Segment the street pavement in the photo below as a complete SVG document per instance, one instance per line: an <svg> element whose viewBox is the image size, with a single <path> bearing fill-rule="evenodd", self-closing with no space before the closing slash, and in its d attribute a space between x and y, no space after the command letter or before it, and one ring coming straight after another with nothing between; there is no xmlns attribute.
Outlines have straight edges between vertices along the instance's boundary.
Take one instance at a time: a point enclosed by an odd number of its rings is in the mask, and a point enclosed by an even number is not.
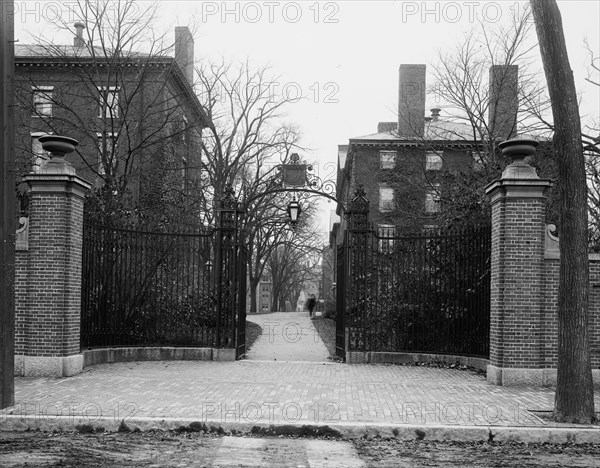
<svg viewBox="0 0 600 468"><path fill-rule="evenodd" d="M328 361L326 351L306 313L289 313L248 317L263 326L263 334L248 353L248 359L232 362L186 361L133 362L105 364L85 368L81 374L67 378L15 378L15 406L0 411L0 430L51 429L72 429L86 425L115 431L121 422L131 429L173 429L186 426L221 432L248 433L265 436L291 433L356 437L377 435L412 439L463 440L514 440L534 442L600 442L600 428L551 423L536 412L551 412L555 391L550 388L499 387L489 384L481 374L455 369L391 365L352 365ZM596 408L600 408L600 396L596 390Z"/></svg>

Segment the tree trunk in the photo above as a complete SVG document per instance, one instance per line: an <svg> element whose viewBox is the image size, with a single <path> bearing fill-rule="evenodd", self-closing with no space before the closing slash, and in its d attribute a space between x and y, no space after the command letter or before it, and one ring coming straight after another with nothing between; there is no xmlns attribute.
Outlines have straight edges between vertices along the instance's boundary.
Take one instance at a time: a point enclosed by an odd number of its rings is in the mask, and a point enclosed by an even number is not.
<svg viewBox="0 0 600 468"><path fill-rule="evenodd" d="M558 182L560 205L560 262L558 296L558 372L554 411L556 421L567 422L589 423L595 419L594 409L593 385L589 349L588 318L588 293L589 283L587 237L587 190L579 111L574 80L567 53L560 12L555 0L530 0L552 107L555 128L554 145L560 177Z"/></svg>
<svg viewBox="0 0 600 468"><path fill-rule="evenodd" d="M281 293L279 288L275 287L273 287L272 296L272 311L275 312L279 312L280 310L279 306Z"/></svg>
<svg viewBox="0 0 600 468"><path fill-rule="evenodd" d="M0 179L2 183L0 189L0 349L0 409L13 405L14 401L14 342L15 308L14 286L15 270L15 187L14 120L13 99L14 63L13 56L14 18L8 1L3 0L0 4L0 148Z"/></svg>
<svg viewBox="0 0 600 468"><path fill-rule="evenodd" d="M259 278L251 278L250 281L250 288L251 306L250 310L256 313L260 312L257 307L258 302L257 300L257 296L259 293L257 289L259 282Z"/></svg>

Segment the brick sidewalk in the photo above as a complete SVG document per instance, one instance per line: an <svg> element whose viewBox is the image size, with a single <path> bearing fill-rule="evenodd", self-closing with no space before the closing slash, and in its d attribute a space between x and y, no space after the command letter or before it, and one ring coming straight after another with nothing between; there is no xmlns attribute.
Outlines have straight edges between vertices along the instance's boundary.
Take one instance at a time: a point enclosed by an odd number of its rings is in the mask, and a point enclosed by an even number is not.
<svg viewBox="0 0 600 468"><path fill-rule="evenodd" d="M554 396L554 389L497 387L487 383L483 376L468 371L423 367L386 365L352 365L328 362L328 353L307 313L276 313L248 317L263 327L263 334L248 352L249 359L233 362L185 361L135 362L104 364L86 368L81 374L68 378L15 378L15 406L0 412L0 429L14 423L16 416L26 428L33 421L40 421L48 428L53 421L80 421L118 424L121 420L140 421L192 421L251 426L257 424L377 425L398 427L411 425L463 427L546 427L551 425L530 411L552 411ZM600 408L600 395L596 395L596 408Z"/></svg>
<svg viewBox="0 0 600 468"><path fill-rule="evenodd" d="M203 421L254 423L359 423L496 426L543 426L547 424L528 410L552 410L553 389L514 388L498 387L488 384L483 377L467 371L409 366L351 365L338 363L262 362L244 361L228 362L180 361L176 362L138 362L105 364L87 368L79 375L62 379L40 378L16 378L16 406L0 413L0 422L6 414L29 415L43 419L51 419L53 415L82 416L92 422L100 416L118 421L129 418L180 418ZM598 395L595 403L600 407Z"/></svg>

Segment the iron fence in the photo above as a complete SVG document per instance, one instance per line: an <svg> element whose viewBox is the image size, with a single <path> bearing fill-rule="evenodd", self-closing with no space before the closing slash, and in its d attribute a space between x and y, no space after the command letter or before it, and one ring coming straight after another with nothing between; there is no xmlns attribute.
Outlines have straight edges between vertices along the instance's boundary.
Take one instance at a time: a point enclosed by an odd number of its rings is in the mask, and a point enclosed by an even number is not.
<svg viewBox="0 0 600 468"><path fill-rule="evenodd" d="M346 326L345 322L346 314L346 305L345 301L346 293L346 250L344 245L338 247L336 253L336 311L336 357L345 360L346 340Z"/></svg>
<svg viewBox="0 0 600 468"><path fill-rule="evenodd" d="M438 232L431 230L419 235L407 236L398 235L394 229L383 229L378 232L366 231L353 233L348 244L348 257L352 265L348 272L347 301L349 341L348 348L353 351L397 351L480 356L489 357L491 234L490 226L451 232Z"/></svg>
<svg viewBox="0 0 600 468"><path fill-rule="evenodd" d="M220 327L216 314L216 297L211 267L214 263L214 232L182 233L150 232L102 226L86 223L84 227L83 246L81 348L115 346L187 346L212 347L223 341L221 335L230 335L230 330Z"/></svg>

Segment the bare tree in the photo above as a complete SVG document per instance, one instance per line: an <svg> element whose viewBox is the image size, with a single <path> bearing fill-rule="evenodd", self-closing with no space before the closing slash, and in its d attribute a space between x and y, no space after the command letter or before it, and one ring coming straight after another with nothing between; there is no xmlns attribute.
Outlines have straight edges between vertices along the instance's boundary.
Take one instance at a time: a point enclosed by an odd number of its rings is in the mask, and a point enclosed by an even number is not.
<svg viewBox="0 0 600 468"><path fill-rule="evenodd" d="M489 205L485 193L485 186L499 176L507 162L497 146L502 140L516 136L517 132L547 139L550 130L538 117L544 117L549 109L549 102L533 63L531 39L532 26L530 10L522 9L514 13L508 26L483 24L476 25L454 49L441 51L433 67L433 82L427 93L434 97L443 114L439 119L437 115L425 122L424 132L419 138L426 151L437 155L441 160L441 166L429 171L425 159L415 159L423 162L403 172L394 174L392 183L406 204L410 193L419 193L419 202L429 192L438 202L439 212L421 213L420 207L408 206L404 216L417 217L416 224L430 223L432 216L440 226L456 226L478 224L489 217ZM544 176L553 171L551 163L544 161L543 148L533 163L543 169ZM439 141L453 143L458 149L441 147Z"/></svg>
<svg viewBox="0 0 600 468"><path fill-rule="evenodd" d="M239 194L239 201L245 212L243 217L246 243L249 249L248 261L249 283L251 294L251 310L256 310L257 305L256 290L271 254L279 247L288 234L284 224L286 201L283 195L272 190L279 188L278 165L289 160L291 153L303 150L300 144L301 133L298 128L285 122L285 109L293 100L275 94L273 85L279 79L266 68L254 68L248 63L230 64L223 60L219 63L204 63L198 67L200 99L212 123L203 141L201 168L204 183L203 190L199 191L197 202L203 207L208 223L213 224L221 195L226 186L232 185Z"/></svg>
<svg viewBox="0 0 600 468"><path fill-rule="evenodd" d="M257 288L265 271L269 271L272 276L272 269L273 255L276 259L283 246L292 246L306 249L306 244L312 244L316 232L313 226L314 220L315 206L308 197L303 203L303 211L300 223L296 227L292 227L285 211L288 200L285 194L279 193L260 198L258 203L252 205L247 212L246 241L249 249L248 264L249 287L251 299L251 310L257 310ZM284 291L280 295L285 295L286 284L277 287L278 291ZM286 277L284 284L290 278ZM273 278L273 285L277 281ZM280 269L276 265L275 270Z"/></svg>
<svg viewBox="0 0 600 468"><path fill-rule="evenodd" d="M164 35L155 35L153 26L156 20L156 3L140 3L133 0L79 0L74 4L75 26L64 23L57 26L75 34L74 46L62 46L41 38L25 54L49 59L63 67L62 73L55 77L53 90L42 93L41 105L31 98L31 87L38 87L45 78L23 70L19 75L19 105L37 118L38 131L72 136L81 142L76 151L84 167L82 175L95 181L94 205L98 212L109 217L117 213L144 218L153 217L159 222L168 222L190 213L195 208L185 201L195 187L188 185L195 178L185 173L185 165L194 166L193 159L198 150L202 127L208 125L199 103L172 56L173 48ZM21 142L22 149L32 151L28 133ZM48 105L52 107L51 115L47 113ZM197 222L197 211L192 216Z"/></svg>
<svg viewBox="0 0 600 468"><path fill-rule="evenodd" d="M590 239L590 245L593 250L600 251L600 121L598 120L600 116L596 116L585 124L582 130L583 147L586 165L586 172L588 177L589 199ZM595 86L600 87L600 57L597 52L592 48L587 40L583 42L588 52L589 60L588 75L585 80Z"/></svg>
<svg viewBox="0 0 600 468"><path fill-rule="evenodd" d="M561 234L566 241L560 243L560 261L558 299L558 372L554 411L555 419L562 422L592 423L595 419L592 375L589 348L588 311L589 266L587 243L587 196L585 166L582 142L581 123L574 80L568 57L560 12L555 0L530 0L551 101L555 132L553 142L560 174L559 189Z"/></svg>
<svg viewBox="0 0 600 468"><path fill-rule="evenodd" d="M201 168L206 177L203 197L200 201L206 208L206 213L213 212L219 207L213 202L221 198L225 187L230 185L245 190L244 198L252 197L251 188L263 190L276 164L284 159L291 149L300 149L299 143L300 133L296 128L285 124L285 108L291 101L287 97L274 95L272 84L279 78L271 75L268 68L253 69L249 63L229 64L223 60L219 63L203 63L198 67L200 99L211 122L203 142ZM256 183L243 182L249 174ZM270 164L270 168L264 169Z"/></svg>
<svg viewBox="0 0 600 468"><path fill-rule="evenodd" d="M272 311L282 310L286 298L294 305L306 281L314 276L316 266L320 257L320 249L324 241L319 235L317 228L309 221L305 221L304 226L300 226L295 230L285 232L271 253L268 260L268 270L272 278Z"/></svg>

